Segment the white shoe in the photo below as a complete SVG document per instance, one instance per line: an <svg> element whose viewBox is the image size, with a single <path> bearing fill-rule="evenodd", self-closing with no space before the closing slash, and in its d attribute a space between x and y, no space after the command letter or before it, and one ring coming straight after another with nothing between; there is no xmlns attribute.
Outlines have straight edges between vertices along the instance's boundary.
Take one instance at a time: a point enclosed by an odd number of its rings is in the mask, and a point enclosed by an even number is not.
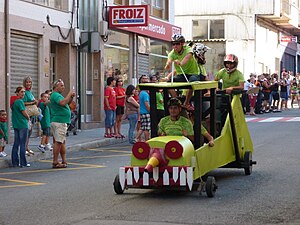
<svg viewBox="0 0 300 225"><path fill-rule="evenodd" d="M4 152L0 152L0 157L4 157L6 156L2 153Z"/></svg>
<svg viewBox="0 0 300 225"><path fill-rule="evenodd" d="M49 143L45 145L45 150L53 151L52 150L53 148L52 147L50 143Z"/></svg>
<svg viewBox="0 0 300 225"><path fill-rule="evenodd" d="M39 145L37 148L43 153L45 153L45 146L43 145Z"/></svg>
<svg viewBox="0 0 300 225"><path fill-rule="evenodd" d="M6 154L3 150L3 152L1 152L4 158L5 157L7 156L7 152Z"/></svg>

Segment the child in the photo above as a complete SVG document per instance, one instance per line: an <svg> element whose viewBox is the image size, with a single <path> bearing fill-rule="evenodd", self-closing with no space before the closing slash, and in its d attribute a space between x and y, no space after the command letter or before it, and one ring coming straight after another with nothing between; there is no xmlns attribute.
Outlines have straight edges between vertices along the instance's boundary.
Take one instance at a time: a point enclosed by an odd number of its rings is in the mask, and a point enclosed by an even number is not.
<svg viewBox="0 0 300 225"><path fill-rule="evenodd" d="M43 153L47 150L52 150L50 143L47 141L49 141L50 131L50 113L48 105L50 103L49 99L49 95L46 93L42 93L41 95L41 99L39 103L39 108L41 109L43 117L42 118L40 122L43 134L42 133L41 143L38 147L39 150Z"/></svg>
<svg viewBox="0 0 300 225"><path fill-rule="evenodd" d="M8 141L8 135L7 118L7 114L5 110L0 110L0 157L6 157L7 155L4 151L5 146Z"/></svg>

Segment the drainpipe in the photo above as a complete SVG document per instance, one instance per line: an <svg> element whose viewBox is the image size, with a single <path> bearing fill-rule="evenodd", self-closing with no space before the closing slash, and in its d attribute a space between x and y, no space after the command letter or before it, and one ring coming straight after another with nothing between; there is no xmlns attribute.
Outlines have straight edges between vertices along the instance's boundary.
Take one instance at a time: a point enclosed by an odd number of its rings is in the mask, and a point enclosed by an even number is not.
<svg viewBox="0 0 300 225"><path fill-rule="evenodd" d="M10 100L9 101L10 97L10 69L9 71L10 65L10 35L9 16L9 0L5 0L4 5L4 19L5 45L5 57L4 55L5 61L5 103L6 109L8 116L8 124L10 124Z"/></svg>

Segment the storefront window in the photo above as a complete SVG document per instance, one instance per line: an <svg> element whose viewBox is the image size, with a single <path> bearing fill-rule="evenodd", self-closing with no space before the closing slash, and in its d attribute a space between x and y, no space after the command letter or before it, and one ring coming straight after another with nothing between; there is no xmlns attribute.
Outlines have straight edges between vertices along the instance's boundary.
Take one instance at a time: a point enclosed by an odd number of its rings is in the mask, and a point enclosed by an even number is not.
<svg viewBox="0 0 300 225"><path fill-rule="evenodd" d="M104 46L104 52L105 50L104 58L105 76L105 80L109 77L113 76L115 77L119 76L122 77L124 85L129 84L129 76L128 72L129 60L129 36L130 35L119 32L114 31L110 31L111 33L109 37L109 39Z"/></svg>
<svg viewBox="0 0 300 225"><path fill-rule="evenodd" d="M170 47L166 42L159 41L155 40L151 40L150 43L150 52L151 50L150 57L150 75L155 75L159 78L158 79L166 76L168 72L164 70L164 67L167 61L167 57L168 53L167 52Z"/></svg>

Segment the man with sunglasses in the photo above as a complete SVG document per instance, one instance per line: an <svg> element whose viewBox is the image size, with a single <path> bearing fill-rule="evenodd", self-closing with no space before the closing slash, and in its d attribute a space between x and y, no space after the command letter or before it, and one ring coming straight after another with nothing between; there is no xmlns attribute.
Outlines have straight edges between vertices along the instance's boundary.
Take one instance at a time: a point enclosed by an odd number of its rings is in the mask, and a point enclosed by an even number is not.
<svg viewBox="0 0 300 225"><path fill-rule="evenodd" d="M229 54L225 56L224 61L224 68L217 72L215 76L215 80L218 81L222 80L222 90L226 90L226 93L230 95L233 90L243 90L244 88L244 82L245 82L243 74L238 70L237 69L238 61L238 57L233 54Z"/></svg>
<svg viewBox="0 0 300 225"><path fill-rule="evenodd" d="M174 65L176 74L173 79L173 82L187 82L200 81L200 71L196 60L193 55L193 51L191 47L187 45L185 45L185 38L180 34L174 34L171 39L172 47L173 45L173 50L168 54L168 58L167 62L165 66L165 70L170 70L172 64L174 61ZM187 93L186 99L183 105L183 107L187 108L189 107L189 103L192 93L191 91L188 95ZM176 97L176 94L174 90L170 91L172 97Z"/></svg>
<svg viewBox="0 0 300 225"><path fill-rule="evenodd" d="M65 98L62 94L64 92L65 88L63 80L59 79L53 83L53 91L50 97L50 107L51 123L51 127L53 134L54 143L53 148L53 161L52 168L56 169L63 168L67 168L66 153L66 148L65 141L66 143L67 124L70 124L71 118L71 112L69 106L73 99L75 95L75 91L69 91ZM61 155L62 160L61 164L58 160L58 155Z"/></svg>

